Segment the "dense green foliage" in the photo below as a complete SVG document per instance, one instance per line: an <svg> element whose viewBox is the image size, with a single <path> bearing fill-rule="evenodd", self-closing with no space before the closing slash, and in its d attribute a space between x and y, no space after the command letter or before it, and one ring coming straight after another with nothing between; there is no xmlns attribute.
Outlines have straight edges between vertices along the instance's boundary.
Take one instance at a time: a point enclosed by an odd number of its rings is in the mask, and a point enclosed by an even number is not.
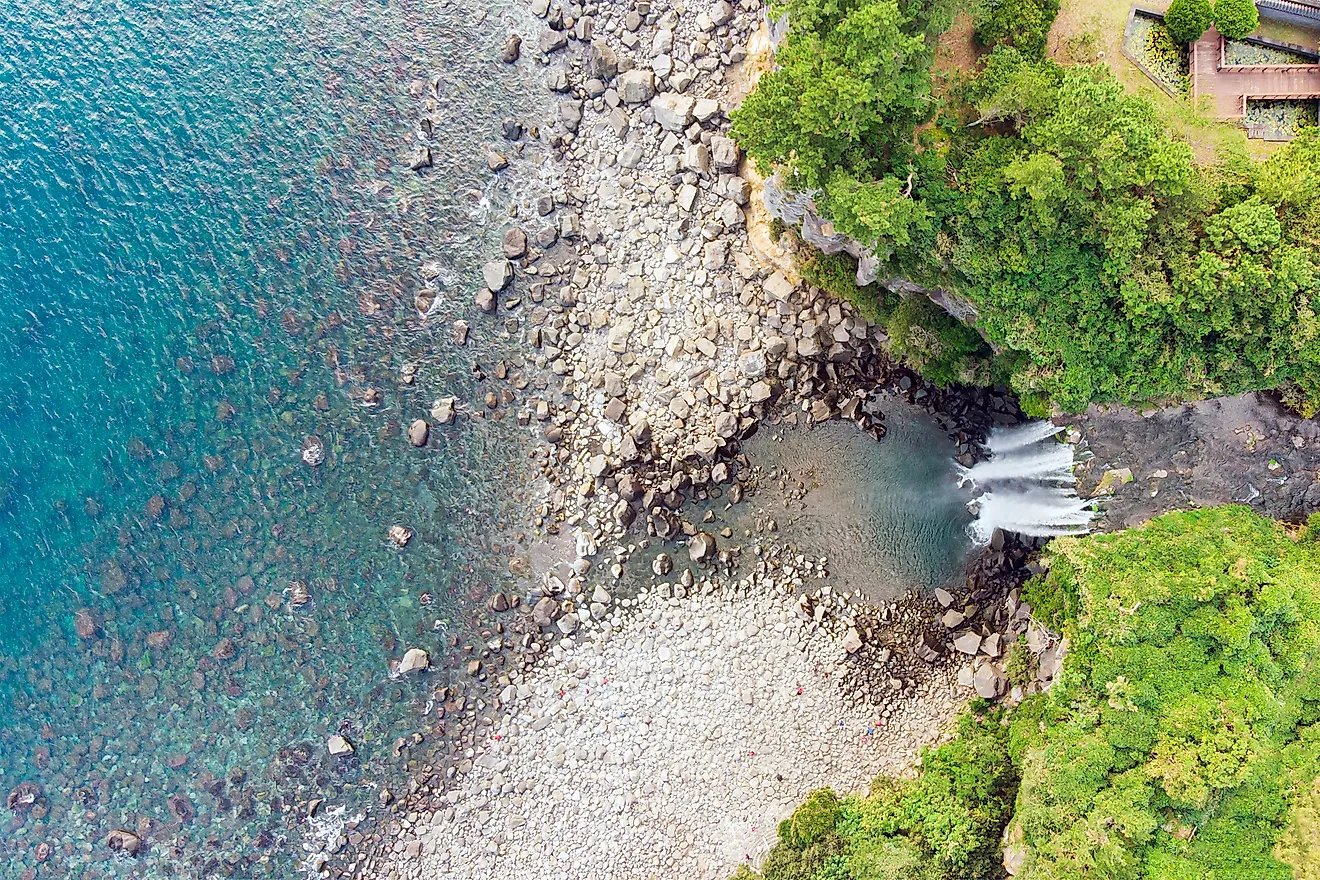
<svg viewBox="0 0 1320 880"><path fill-rule="evenodd" d="M978 42L987 47L1002 45L1013 47L1030 57L1039 59L1045 56L1049 31L1059 10L1059 0L987 0L975 15L975 35Z"/></svg>
<svg viewBox="0 0 1320 880"><path fill-rule="evenodd" d="M1239 39L1251 33L1259 25L1259 14L1253 0L1216 0L1214 8L1214 20L1217 27L1222 34L1230 39Z"/></svg>
<svg viewBox="0 0 1320 880"><path fill-rule="evenodd" d="M999 876L1003 832L1023 856L1017 880L1291 880L1304 877L1320 841L1320 518L1295 534L1241 506L1166 515L1127 532L1055 540L1049 547L1049 570L1026 588L1037 615L1061 627L1070 647L1052 691L1029 698L1008 715L967 715L956 740L925 753L918 779L906 782L879 780L864 799L817 792L779 829L780 841L763 866L766 880L991 880Z"/></svg>
<svg viewBox="0 0 1320 880"><path fill-rule="evenodd" d="M1189 43L1199 39L1214 22L1210 0L1172 0L1165 14L1165 25L1174 38L1183 43Z"/></svg>
<svg viewBox="0 0 1320 880"><path fill-rule="evenodd" d="M1030 850L1021 880L1052 878L1291 878L1291 870L1271 854L1288 821L1290 803L1309 790L1320 771L1320 522L1293 539L1283 527L1238 506L1162 516L1139 528L1115 534L1056 540L1050 547L1050 573L1027 592L1030 597L1052 594L1064 597L1064 633L1071 647L1061 675L1050 694L1020 708L1014 724L1015 757L1023 776L1014 821Z"/></svg>
<svg viewBox="0 0 1320 880"><path fill-rule="evenodd" d="M887 192L886 175L910 161L913 129L933 115L929 69L933 54L927 35L947 27L947 18L932 18L934 4L923 0L788 0L774 7L776 14L787 12L793 27L776 55L777 69L764 75L734 117L734 135L766 174L776 165L786 170L786 183L798 189L849 189L849 181L867 183L867 190L859 196L873 207L884 197L871 191L878 184ZM888 222L901 225L906 219L897 217ZM874 207L858 210L875 213Z"/></svg>
<svg viewBox="0 0 1320 880"><path fill-rule="evenodd" d="M924 70L939 15L921 0L850 0L841 5L795 0L785 6L795 24L780 55L783 68L767 76L735 116L735 133L761 168L784 167L794 185L815 190L818 204L840 230L872 248L891 274L952 291L976 307L979 332L1000 351L1020 395L1075 411L1092 401L1136 402L1277 388L1293 406L1310 415L1320 401L1320 225L1316 164L1320 135L1310 131L1262 164L1230 155L1211 168L1197 164L1188 145L1170 135L1150 101L1128 93L1104 65L1061 66L1000 41L974 82L949 97L935 132L913 135L935 106ZM928 364L942 382L976 378L979 342L950 333L939 310L907 305L891 335L912 364ZM825 59L851 57L862 59L831 70L861 96L846 108L817 104L805 85ZM853 50L861 20L875 23Z"/></svg>
<svg viewBox="0 0 1320 880"><path fill-rule="evenodd" d="M958 738L924 753L921 774L913 781L878 780L867 797L838 798L828 790L815 791L779 828L779 841L763 865L764 880L979 880L998 875L999 837L1011 811L1016 789L1015 775L1007 751L1007 731L996 714L986 716L969 714L961 718Z"/></svg>

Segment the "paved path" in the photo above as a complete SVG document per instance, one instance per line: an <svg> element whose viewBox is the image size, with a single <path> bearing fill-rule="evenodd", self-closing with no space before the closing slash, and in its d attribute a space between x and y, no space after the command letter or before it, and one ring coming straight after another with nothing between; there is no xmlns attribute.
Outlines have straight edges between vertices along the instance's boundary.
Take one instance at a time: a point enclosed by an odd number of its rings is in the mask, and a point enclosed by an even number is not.
<svg viewBox="0 0 1320 880"><path fill-rule="evenodd" d="M1198 103L1202 96L1210 96L1214 115L1224 119L1239 119L1244 113L1244 98L1299 99L1320 98L1320 65L1270 65L1262 67L1220 67L1222 36L1213 26L1193 45L1190 59L1193 103Z"/></svg>

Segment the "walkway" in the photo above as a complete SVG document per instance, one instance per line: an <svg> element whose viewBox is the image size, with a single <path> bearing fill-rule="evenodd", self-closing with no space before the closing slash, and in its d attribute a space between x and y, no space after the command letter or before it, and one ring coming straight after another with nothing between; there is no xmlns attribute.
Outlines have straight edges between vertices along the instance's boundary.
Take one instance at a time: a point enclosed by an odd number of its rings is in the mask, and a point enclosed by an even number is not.
<svg viewBox="0 0 1320 880"><path fill-rule="evenodd" d="M1246 99L1320 99L1320 64L1228 66L1223 63L1223 38L1216 28L1212 27L1191 47L1190 72L1193 105L1198 105L1201 96L1210 96L1214 115L1225 120L1235 120L1244 116Z"/></svg>

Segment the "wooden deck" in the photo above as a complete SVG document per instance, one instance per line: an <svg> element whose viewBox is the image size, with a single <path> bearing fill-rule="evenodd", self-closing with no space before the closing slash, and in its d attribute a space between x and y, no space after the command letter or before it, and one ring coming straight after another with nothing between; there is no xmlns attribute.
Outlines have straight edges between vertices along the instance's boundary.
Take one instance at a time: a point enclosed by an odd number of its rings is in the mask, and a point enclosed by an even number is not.
<svg viewBox="0 0 1320 880"><path fill-rule="evenodd" d="M1197 105L1202 95L1211 97L1213 114L1224 120L1238 120L1245 114L1247 99L1320 99L1320 64L1302 65L1268 65L1232 66L1224 64L1224 45L1222 35L1212 26L1191 48L1190 66L1192 102Z"/></svg>

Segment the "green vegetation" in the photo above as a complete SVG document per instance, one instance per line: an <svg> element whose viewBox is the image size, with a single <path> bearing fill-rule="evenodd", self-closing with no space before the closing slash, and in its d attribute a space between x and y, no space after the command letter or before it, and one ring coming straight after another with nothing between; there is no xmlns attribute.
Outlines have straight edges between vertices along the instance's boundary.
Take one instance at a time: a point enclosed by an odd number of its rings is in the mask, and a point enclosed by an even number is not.
<svg viewBox="0 0 1320 880"><path fill-rule="evenodd" d="M877 780L868 796L839 798L827 789L815 792L779 828L779 841L762 867L765 880L976 880L997 875L1000 835L1012 809L1017 780L1007 753L1007 731L996 713L986 715L968 714L961 719L958 738L924 753L921 774L913 781Z"/></svg>
<svg viewBox="0 0 1320 880"><path fill-rule="evenodd" d="M1171 136L1151 102L1128 93L1104 65L1063 66L1037 58L1025 12L1012 39L1000 36L976 79L939 106L929 92L930 47L948 17L942 4L924 0L791 0L782 6L794 24L778 57L783 67L768 74L734 117L734 133L763 170L782 169L790 186L817 191L817 204L841 231L868 245L886 264L885 273L954 292L975 306L977 329L1001 353L994 368L1009 371L1018 394L1075 412L1093 401L1139 402L1277 388L1302 412L1314 412L1320 401L1320 260L1316 209L1316 133L1305 134L1263 164L1227 154L1215 166L1199 166L1187 144ZM938 372L939 381L963 381L993 372L971 334L957 338L941 325L943 312L913 305L900 316L896 346L910 361ZM1028 5L1002 3L989 7L989 21ZM916 134L938 111L939 125ZM1030 5L1052 16L1053 4Z"/></svg>
<svg viewBox="0 0 1320 880"><path fill-rule="evenodd" d="M1059 11L1059 0L987 0L975 15L975 37L982 46L991 47L1002 45L1016 48L1029 58L1040 59L1045 56L1047 48L1047 38L1053 22Z"/></svg>
<svg viewBox="0 0 1320 880"><path fill-rule="evenodd" d="M1135 530L1052 542L1049 573L1027 594L1055 593L1064 596L1063 630L1071 645L1062 674L1051 693L1036 706L1024 705L1014 723L1022 780L1015 818L1030 852L1022 877L1291 878L1291 871L1271 854L1288 822L1289 805L1320 776L1320 541L1320 517L1295 540L1284 528L1239 506L1162 516Z"/></svg>
<svg viewBox="0 0 1320 880"><path fill-rule="evenodd" d="M1259 23L1259 15L1253 0L1216 0L1214 8L1214 21L1220 32L1229 39L1241 39L1255 30Z"/></svg>
<svg viewBox="0 0 1320 880"><path fill-rule="evenodd" d="M1022 857L1018 880L1288 880L1314 877L1320 825L1320 516L1294 534L1242 506L1166 515L1125 533L1058 539L1049 546L1049 572L1031 583L1026 593L1037 613L1061 628L1071 647L1052 691L1028 699L1006 716L995 712L964 716L957 739L926 753L916 781L878 781L867 798L818 792L780 827L780 840L763 868L766 880L925 880L1001 878L1000 843L1004 829Z"/></svg>
<svg viewBox="0 0 1320 880"><path fill-rule="evenodd" d="M1210 0L1172 0L1165 14L1165 24L1173 38L1183 43L1193 42L1201 37L1214 21Z"/></svg>

